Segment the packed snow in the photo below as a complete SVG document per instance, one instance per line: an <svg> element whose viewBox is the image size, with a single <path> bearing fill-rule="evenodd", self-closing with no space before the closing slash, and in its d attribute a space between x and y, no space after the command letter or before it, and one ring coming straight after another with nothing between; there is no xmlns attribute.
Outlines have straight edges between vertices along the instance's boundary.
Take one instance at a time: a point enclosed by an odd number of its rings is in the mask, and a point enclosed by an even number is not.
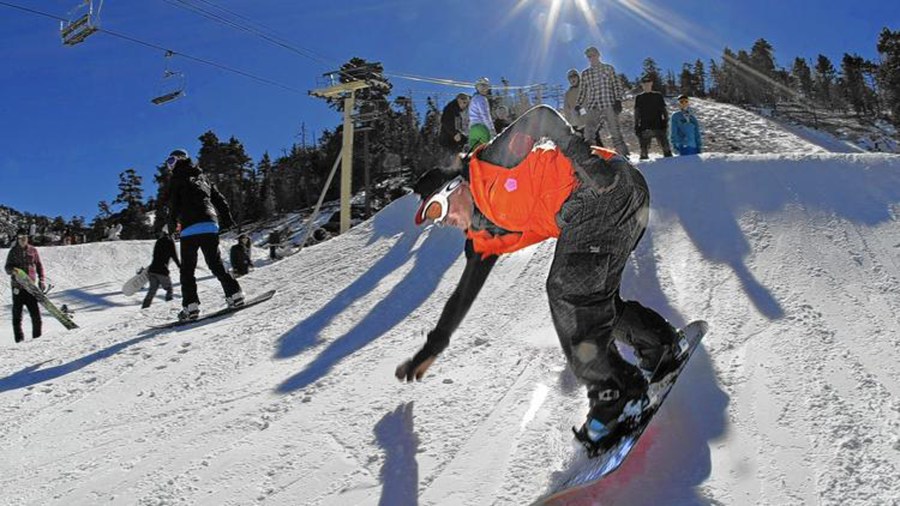
<svg viewBox="0 0 900 506"><path fill-rule="evenodd" d="M0 290L0 503L11 505L135 504L284 505L521 505L539 498L573 453L571 426L583 422L587 398L565 365L550 319L544 286L554 249L552 240L502 258L451 344L419 384L399 384L392 371L422 345L463 270L462 237L458 231L413 225L416 197L407 195L348 233L275 263L264 262L240 281L248 296L276 287L274 299L227 317L174 330L150 331L148 327L174 318L180 302L165 303L160 294L150 309L140 310L143 291L130 298L119 293L123 282L150 259L152 241L114 242L40 249L45 267L55 286L50 298L73 309L81 328L69 332L45 314L43 338L13 344L9 289ZM900 216L900 156L841 153L760 119L731 126L720 105L700 102L697 110L709 136L751 145L750 154L712 153L641 163L652 190L651 226L625 272L622 294L655 308L679 327L694 319L707 319L711 331L625 465L570 504L729 505L786 504L863 505L900 503ZM200 271L201 310L210 312L225 304L217 281ZM267 256L264 248L254 248L255 260Z"/></svg>

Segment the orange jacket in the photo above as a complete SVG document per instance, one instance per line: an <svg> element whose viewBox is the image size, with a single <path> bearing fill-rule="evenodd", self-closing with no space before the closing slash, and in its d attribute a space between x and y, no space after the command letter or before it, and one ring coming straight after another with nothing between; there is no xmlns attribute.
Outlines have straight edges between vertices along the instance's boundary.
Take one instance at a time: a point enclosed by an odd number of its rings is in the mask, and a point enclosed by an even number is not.
<svg viewBox="0 0 900 506"><path fill-rule="evenodd" d="M560 232L556 222L556 216L563 204L580 184L571 162L558 148L548 149L537 148L530 152L520 164L511 168L494 165L479 158L480 149L469 162L470 186L475 205L490 222L511 233L496 236L485 230L467 230L467 237L473 241L474 249L484 257L513 252L552 237L558 237ZM616 155L613 151L594 147L594 153L606 159Z"/></svg>

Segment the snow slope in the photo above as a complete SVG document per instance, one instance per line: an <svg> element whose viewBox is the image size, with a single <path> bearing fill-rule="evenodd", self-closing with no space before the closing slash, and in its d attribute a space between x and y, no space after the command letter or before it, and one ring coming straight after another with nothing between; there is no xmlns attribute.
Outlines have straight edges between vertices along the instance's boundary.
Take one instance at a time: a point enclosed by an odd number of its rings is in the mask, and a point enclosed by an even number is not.
<svg viewBox="0 0 900 506"><path fill-rule="evenodd" d="M273 286L280 291L271 301L223 319L180 331L148 332L147 326L170 318L178 308L159 299L143 312L139 298L117 294L122 281L149 257L150 242L108 243L41 249L58 300L76 308L81 329L68 332L47 318L45 338L13 345L7 305L0 316L0 504L414 505L525 504L541 495L572 450L570 426L580 422L586 410L584 394L565 367L550 320L544 285L555 245L549 241L501 259L473 309L423 383L399 384L392 376L395 366L419 348L463 270L462 239L458 231L412 226L415 198L406 196L351 232L253 272L240 280L249 295ZM641 166L653 190L651 226L625 274L623 292L657 309L676 324L704 317L712 331L632 456L620 470L572 504L900 504L900 316L900 156L781 150L780 154L702 156L654 160ZM223 304L217 283L204 274L200 292L204 311ZM784 148L806 142L794 137Z"/></svg>

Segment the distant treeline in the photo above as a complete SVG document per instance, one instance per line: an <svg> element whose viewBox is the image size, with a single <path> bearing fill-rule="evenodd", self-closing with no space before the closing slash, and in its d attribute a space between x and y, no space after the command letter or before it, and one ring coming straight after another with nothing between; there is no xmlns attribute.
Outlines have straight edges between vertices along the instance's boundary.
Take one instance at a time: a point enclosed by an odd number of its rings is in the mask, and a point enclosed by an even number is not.
<svg viewBox="0 0 900 506"><path fill-rule="evenodd" d="M845 52L838 69L828 57L820 54L812 61L795 56L789 68L777 65L774 47L764 39L757 40L749 50L724 48L721 60L710 60L707 67L701 59L683 65L680 74L667 70L664 75L653 58L644 59L642 74L632 81L622 74L621 79L634 88L642 77L654 79L654 87L668 95L685 94L745 106L774 107L787 101L804 107L850 112L866 117L881 117L900 125L900 32L884 28L877 38L878 62ZM223 143L212 130L199 135L200 149L191 153L227 199L238 223L268 219L280 213L308 208L316 202L332 166L340 153L343 127L339 125L332 130L325 130L313 145L295 144L274 158L267 152L255 163L235 136ZM393 86L384 75L381 64L354 57L340 68L340 81L366 80L371 86L356 92L353 179L353 194L367 187L373 188L366 203L379 207L397 196L381 194L374 184L388 176L402 176L408 181L435 164L439 151L437 140L442 105L428 97L423 120L410 96L389 97ZM151 238L161 228L166 216L168 169L161 163L154 178L155 196L145 201L141 177L131 168L119 174L119 195L110 203L101 200L98 213L89 226L82 217L52 219L33 215L19 215L26 224L36 223L44 230L67 233L90 240L101 240L108 226L122 224L121 239ZM491 98L493 105L507 105L513 119L531 104L524 97L496 95ZM344 102L339 98L330 98L329 106L341 113ZM335 180L325 198L338 199L338 185Z"/></svg>

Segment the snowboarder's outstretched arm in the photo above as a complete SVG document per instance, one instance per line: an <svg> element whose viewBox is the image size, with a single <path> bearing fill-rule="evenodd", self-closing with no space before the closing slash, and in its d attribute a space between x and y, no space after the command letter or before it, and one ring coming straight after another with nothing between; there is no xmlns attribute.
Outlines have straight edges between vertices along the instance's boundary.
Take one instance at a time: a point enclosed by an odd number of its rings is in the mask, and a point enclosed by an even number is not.
<svg viewBox="0 0 900 506"><path fill-rule="evenodd" d="M471 240L467 240L465 247L467 263L457 287L447 302L436 327L428 334L426 343L414 357L402 363L395 371L395 376L401 381L420 380L437 357L448 346L450 337L462 321L484 284L498 257L493 255L485 259L475 251Z"/></svg>

